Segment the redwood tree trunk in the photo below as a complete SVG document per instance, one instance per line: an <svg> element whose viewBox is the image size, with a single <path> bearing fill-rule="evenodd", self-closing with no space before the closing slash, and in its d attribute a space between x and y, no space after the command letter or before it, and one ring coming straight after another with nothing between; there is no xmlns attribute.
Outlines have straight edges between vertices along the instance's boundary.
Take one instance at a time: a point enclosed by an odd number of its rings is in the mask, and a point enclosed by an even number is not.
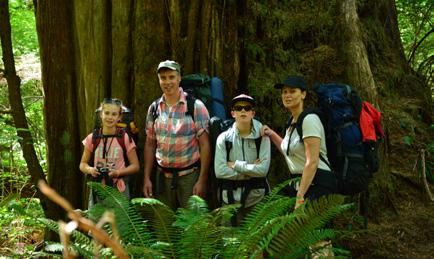
<svg viewBox="0 0 434 259"><path fill-rule="evenodd" d="M36 22L40 46L40 54L42 66L42 79L45 96L44 108L47 149L48 171L48 184L71 202L74 207L82 207L81 183L84 176L78 170L81 153L81 138L78 133L78 120L83 118L78 112L78 107L82 102L77 102L76 83L77 85L76 63L74 57L74 39L72 21L73 6L71 1L62 2L54 0L38 1ZM46 211L48 217L55 219L63 217L64 212L60 209Z"/></svg>

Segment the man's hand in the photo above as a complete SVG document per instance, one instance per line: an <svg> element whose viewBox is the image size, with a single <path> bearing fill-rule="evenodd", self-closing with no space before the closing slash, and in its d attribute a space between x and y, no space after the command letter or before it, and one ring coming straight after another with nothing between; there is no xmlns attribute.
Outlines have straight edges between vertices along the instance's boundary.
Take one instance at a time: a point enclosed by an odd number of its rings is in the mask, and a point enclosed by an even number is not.
<svg viewBox="0 0 434 259"><path fill-rule="evenodd" d="M144 196L146 198L153 198L152 188L152 184L151 180L145 180L143 188Z"/></svg>
<svg viewBox="0 0 434 259"><path fill-rule="evenodd" d="M202 197L200 198L205 198L206 194L206 183L207 182L198 180L193 187L193 195L196 195Z"/></svg>

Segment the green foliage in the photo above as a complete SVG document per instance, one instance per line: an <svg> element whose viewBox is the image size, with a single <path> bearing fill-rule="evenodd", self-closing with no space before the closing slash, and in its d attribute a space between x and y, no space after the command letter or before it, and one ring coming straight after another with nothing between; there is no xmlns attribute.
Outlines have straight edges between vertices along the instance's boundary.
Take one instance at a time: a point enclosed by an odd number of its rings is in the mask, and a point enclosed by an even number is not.
<svg viewBox="0 0 434 259"><path fill-rule="evenodd" d="M89 214L96 218L100 218L105 210L110 210L114 212L117 226L121 239L126 243L139 246L149 246L152 241L151 237L147 231L147 226L143 220L126 197L114 188L107 186L102 186L101 184L94 182L89 182L88 185L96 193L100 200L95 207L95 209L91 208Z"/></svg>
<svg viewBox="0 0 434 259"><path fill-rule="evenodd" d="M43 217L43 212L38 199L20 198L18 193L12 193L0 201L0 254L7 256L8 255L20 255L21 258L29 258L34 254L34 250L38 242L42 241L43 224L34 220L38 217Z"/></svg>
<svg viewBox="0 0 434 259"><path fill-rule="evenodd" d="M13 51L15 56L32 53L38 55L38 42L36 30L36 25L33 5L33 1L29 0L9 0L9 7L12 39ZM1 47L0 45L0 56L2 56Z"/></svg>
<svg viewBox="0 0 434 259"><path fill-rule="evenodd" d="M344 210L348 209L351 205L343 205L343 196L332 196L311 202L291 213L291 209L294 205L295 199L282 196L278 192L290 181L286 181L275 188L271 192L262 202L258 204L242 223L241 227L227 227L220 224L229 218L239 205L229 205L209 212L206 202L198 196L192 196L189 200L188 208L177 210L176 214L172 211L167 206L155 199L141 198L134 199L130 202L114 188L106 187L98 183L89 184L98 196L99 203L83 214L98 222L103 212L109 210L115 213L117 231L121 237L120 243L132 258L252 258L261 257L265 251L272 257L287 258L299 258L310 254L310 248L318 241L334 237L336 233L330 229L322 229L325 223ZM89 234L74 230L70 238L71 242L70 248L83 258L93 258L95 249L93 245L92 238ZM32 215L32 221L41 224L54 231L60 231L57 222L44 218L39 215ZM43 253L59 253L65 248L56 243L47 243ZM104 258L113 258L113 252L107 248L98 248L100 255ZM23 210L21 206L14 205L18 214L29 216L28 211ZM107 224L102 226L109 234L113 236L113 229Z"/></svg>
<svg viewBox="0 0 434 259"><path fill-rule="evenodd" d="M434 55L434 30L434 2L427 0L411 1L397 0L396 5L398 13L398 22L400 30L401 38L406 56L414 70L424 75L427 80L427 83L432 85L433 81Z"/></svg>

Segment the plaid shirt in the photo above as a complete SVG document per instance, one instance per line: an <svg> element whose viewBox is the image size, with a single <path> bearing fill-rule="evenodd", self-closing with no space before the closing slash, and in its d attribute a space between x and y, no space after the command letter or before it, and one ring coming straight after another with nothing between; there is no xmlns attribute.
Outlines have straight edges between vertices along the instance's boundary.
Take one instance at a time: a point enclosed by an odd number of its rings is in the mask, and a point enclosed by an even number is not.
<svg viewBox="0 0 434 259"><path fill-rule="evenodd" d="M180 87L180 98L176 104L170 107L165 101L165 96L159 99L157 106L157 111L159 115L154 122L151 109L152 105L149 107L146 119L146 135L155 140L156 140L156 158L159 165L163 167L174 168L184 168L198 161L200 157L199 143L198 138L204 131L208 132L209 118L209 113L202 101L196 99L194 107L194 122L190 115L184 115L187 111L187 106L186 95Z"/></svg>

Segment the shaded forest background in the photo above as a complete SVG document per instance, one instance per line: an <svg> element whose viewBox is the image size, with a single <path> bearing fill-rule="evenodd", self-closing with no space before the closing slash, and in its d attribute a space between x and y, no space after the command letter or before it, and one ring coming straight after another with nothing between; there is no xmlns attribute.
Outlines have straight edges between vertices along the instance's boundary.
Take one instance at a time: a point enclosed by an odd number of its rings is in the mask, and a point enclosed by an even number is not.
<svg viewBox="0 0 434 259"><path fill-rule="evenodd" d="M118 97L134 110L136 123L142 129L147 106L160 94L155 69L159 61L172 58L182 64L183 74L199 72L223 78L226 102L239 92L249 93L257 99L261 119L278 130L282 128L287 116L281 107L279 94L272 88L273 83L292 73L303 74L310 83L335 81L354 85L365 99L375 104L383 113L383 124L387 133L382 149L382 167L371 185L371 219L379 220L383 209L397 210L396 200L401 198L402 180L416 186L412 170L421 148L432 151L432 121L433 15L433 4L428 1L406 2L389 0L371 1L197 1L80 1L62 2L54 1L9 1L26 5L29 11L35 13L42 75L42 83L23 84L20 92L28 94L23 99L33 136L39 167L33 162L35 169L21 175L31 175L30 185L43 178L78 208L84 208L86 197L85 179L77 169L82 150L81 141L91 130L94 122L93 112L103 97ZM11 136L2 146L2 175L11 171L17 147L21 132L3 127L2 136ZM285 178L284 165L279 156L275 156L270 174L275 184ZM1 123L11 124L15 105L2 97ZM40 196L46 217L63 218L63 211ZM17 37L13 42L16 57L27 51L20 46L37 47L18 41L26 37ZM43 94L43 118L40 113L41 98L31 98ZM141 179L136 186L136 195L141 195ZM142 130L140 138L145 139Z"/></svg>

